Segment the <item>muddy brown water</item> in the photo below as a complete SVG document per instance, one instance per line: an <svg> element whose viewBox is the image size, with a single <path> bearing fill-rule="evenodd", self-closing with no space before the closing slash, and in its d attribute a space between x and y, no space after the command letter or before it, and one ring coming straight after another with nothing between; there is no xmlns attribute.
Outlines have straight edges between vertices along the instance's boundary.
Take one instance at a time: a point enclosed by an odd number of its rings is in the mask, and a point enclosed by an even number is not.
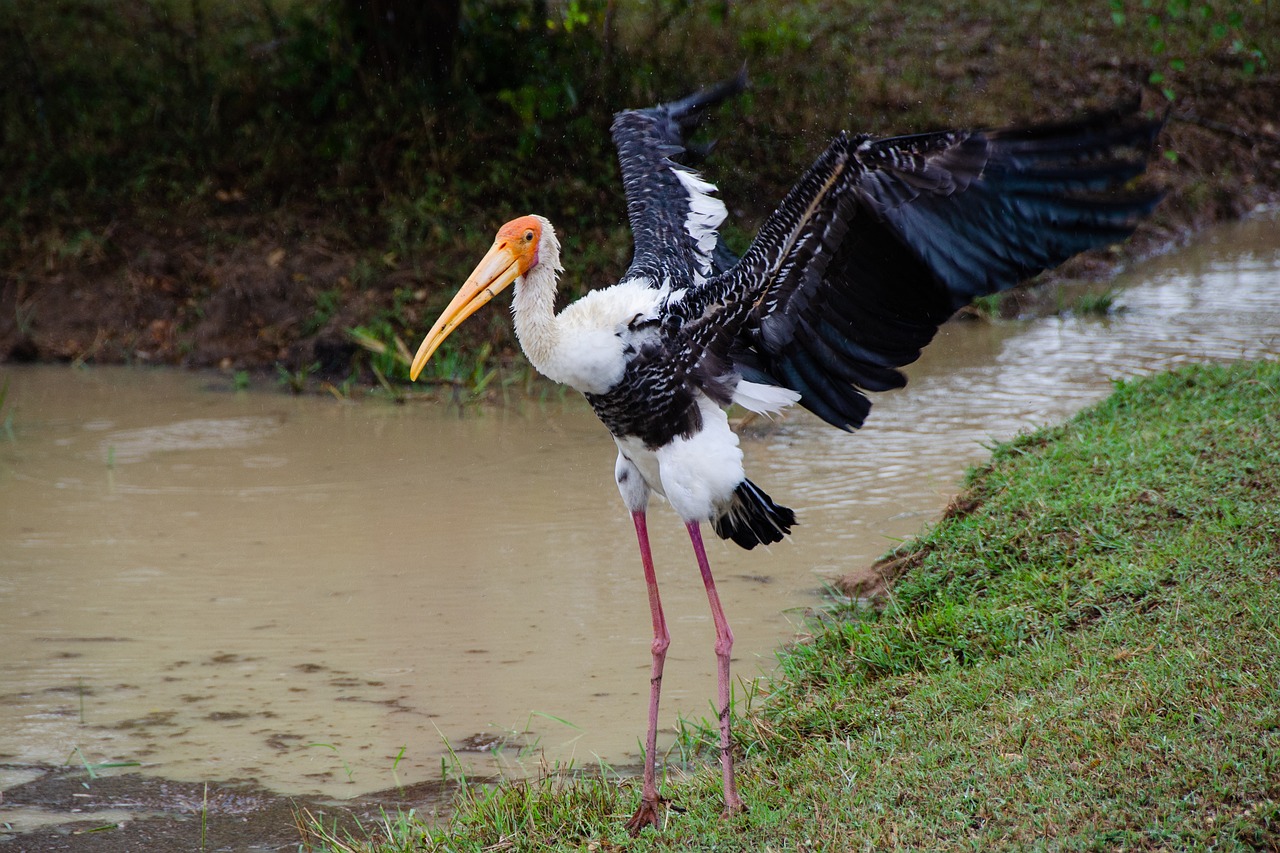
<svg viewBox="0 0 1280 853"><path fill-rule="evenodd" d="M128 774L180 784L245 779L278 794L340 799L459 774L530 773L544 763L625 766L636 763L647 694L649 619L631 525L612 484L613 444L581 399L568 395L476 408L287 396L271 390L233 391L227 377L165 370L6 366L8 430L0 430L0 810L0 841L67 817L19 793L63 764L80 773L77 784ZM709 553L735 634L735 676L746 681L769 673L777 646L793 638L829 577L863 566L934 519L991 442L1065 417L1108 394L1114 381L1191 362L1280 356L1280 225L1267 218L1216 230L1191 248L1151 260L1116 282L1119 311L1109 316L950 324L911 371L908 389L878 398L867 428L850 437L799 411L743 430L749 475L802 521L790 541L750 553L713 543ZM649 526L673 640L664 681L663 725L669 746L677 717L706 718L715 685L712 625L683 528L665 506L655 506Z"/></svg>

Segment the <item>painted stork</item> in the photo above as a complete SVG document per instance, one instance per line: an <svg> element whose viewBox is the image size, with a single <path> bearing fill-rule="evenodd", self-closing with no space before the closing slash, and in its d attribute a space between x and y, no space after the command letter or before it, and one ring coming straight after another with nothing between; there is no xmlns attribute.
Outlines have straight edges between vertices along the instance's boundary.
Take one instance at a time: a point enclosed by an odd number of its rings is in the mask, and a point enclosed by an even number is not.
<svg viewBox="0 0 1280 853"><path fill-rule="evenodd" d="M561 246L550 221L538 215L521 216L503 225L489 251L427 334L411 365L413 380L441 343L460 323L512 284L515 333L537 371L583 393L616 442L615 480L636 532L652 620L652 664L641 803L627 825L632 834L659 824L664 805L655 780L656 731L663 666L669 640L646 531L646 508L653 492L665 497L686 526L710 604L716 637L720 755L726 816L744 809L734 779L730 718L732 634L718 596L702 539L702 523L746 549L782 540L797 519L745 476L739 441L724 411L733 402L753 412L770 413L797 403L837 428L851 431L864 424L872 393L903 387L907 379L897 369L914 361L944 321L976 297L1008 288L1087 249L1124 240L1158 201L1158 194L1123 187L1143 172L1161 123L1122 110L1070 123L993 131L949 131L881 139L843 133L834 138L767 220L742 258L735 258L717 239L726 211L714 186L685 163L686 138L708 107L744 89L745 73L679 101L617 114L612 127L635 245L632 263L618 284L594 291L555 314Z"/></svg>

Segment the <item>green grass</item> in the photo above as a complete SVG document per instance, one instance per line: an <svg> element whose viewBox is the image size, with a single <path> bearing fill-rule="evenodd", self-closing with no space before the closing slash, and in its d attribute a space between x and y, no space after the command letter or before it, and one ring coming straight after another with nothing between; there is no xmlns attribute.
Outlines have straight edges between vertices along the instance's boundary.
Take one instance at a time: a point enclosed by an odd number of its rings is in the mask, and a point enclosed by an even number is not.
<svg viewBox="0 0 1280 853"><path fill-rule="evenodd" d="M1060 313L1067 313L1079 316L1104 316L1124 311L1123 307L1117 304L1116 293L1113 288L1109 288L1103 292L1097 293L1088 292L1080 295L1066 308L1060 309Z"/></svg>
<svg viewBox="0 0 1280 853"><path fill-rule="evenodd" d="M638 798L638 784L556 774L528 782L464 788L450 822L434 828L409 817L388 822L368 840L331 839L318 849L376 851L596 850L1117 849L1276 849L1280 844L1280 495L1280 362L1192 368L1120 385L1111 398L1067 423L999 445L940 523L896 553L910 564L880 611L835 603L806 636L781 652L777 672L736 724L746 816L722 821L718 777L712 769L668 777L664 791L678 807L663 833L630 840L621 826Z"/></svg>

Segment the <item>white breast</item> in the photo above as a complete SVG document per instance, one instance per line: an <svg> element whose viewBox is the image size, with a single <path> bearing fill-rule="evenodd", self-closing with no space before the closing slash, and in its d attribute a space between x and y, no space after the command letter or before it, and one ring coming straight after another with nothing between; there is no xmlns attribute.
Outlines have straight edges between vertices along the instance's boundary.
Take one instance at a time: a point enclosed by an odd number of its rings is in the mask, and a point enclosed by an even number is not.
<svg viewBox="0 0 1280 853"><path fill-rule="evenodd" d="M621 380L631 352L638 348L642 338L653 333L649 330L634 332L630 329L639 322L656 317L663 293L652 288L644 280L627 280L607 289L590 292L570 305L557 316L557 345L540 369L548 377L585 393L604 394Z"/></svg>

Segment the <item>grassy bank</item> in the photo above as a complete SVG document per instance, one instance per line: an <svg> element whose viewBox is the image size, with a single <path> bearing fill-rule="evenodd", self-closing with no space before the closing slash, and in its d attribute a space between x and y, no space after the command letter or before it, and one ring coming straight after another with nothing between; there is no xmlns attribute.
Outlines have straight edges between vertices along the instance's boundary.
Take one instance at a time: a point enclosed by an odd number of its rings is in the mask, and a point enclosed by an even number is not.
<svg viewBox="0 0 1280 853"><path fill-rule="evenodd" d="M782 652L777 672L737 723L746 816L721 820L718 777L710 771L667 780L665 792L680 808L661 835L629 840L621 826L638 797L638 783L556 779L464 791L453 819L441 829L401 820L387 839L320 843L320 850L650 850L1021 849L1277 849L1280 845L1280 483L1280 362L1196 367L1120 385L1112 397L1068 422L1000 445L940 522L898 555L909 567L879 612L837 605L801 640Z"/></svg>

